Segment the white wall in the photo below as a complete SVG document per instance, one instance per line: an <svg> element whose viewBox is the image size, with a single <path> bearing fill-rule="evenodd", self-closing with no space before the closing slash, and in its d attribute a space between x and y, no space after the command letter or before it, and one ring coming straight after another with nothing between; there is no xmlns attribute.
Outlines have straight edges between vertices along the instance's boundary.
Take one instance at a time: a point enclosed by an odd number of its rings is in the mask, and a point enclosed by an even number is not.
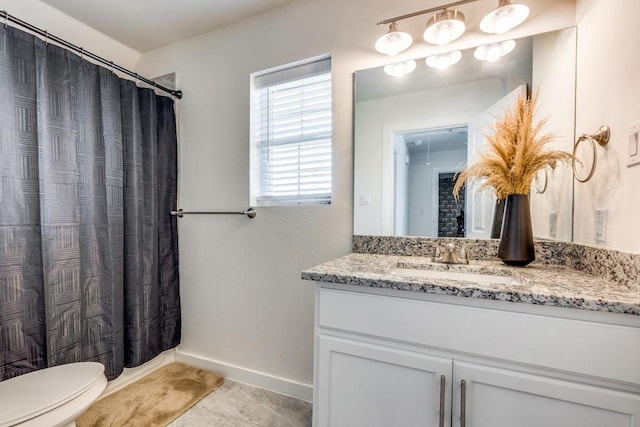
<svg viewBox="0 0 640 427"><path fill-rule="evenodd" d="M76 45L84 48L104 58L112 61L126 68L133 69L140 57L140 53L82 23L74 18L60 12L49 5L38 0L0 0L0 10L5 11L14 16L54 35L62 38ZM1 16L0 21L4 20Z"/></svg>
<svg viewBox="0 0 640 427"><path fill-rule="evenodd" d="M637 219L640 211L640 166L626 168L627 136L627 126L640 119L640 58L637 47L640 43L640 27L637 22L640 11L640 2L636 0L617 0L614 8L612 2L603 0L576 0L576 22L578 26L577 120L576 125L577 134L594 133L603 123L612 127L611 140L605 149L598 147L598 164L594 177L585 184L576 183L574 217L574 240L579 243L594 244L594 210L601 208L608 209L608 226L606 243L600 245L640 254L640 223Z"/></svg>
<svg viewBox="0 0 640 427"><path fill-rule="evenodd" d="M255 220L238 217L191 216L180 220L180 264L184 327L181 351L196 354L232 372L231 364L242 371L279 377L294 385L310 385L312 381L314 299L313 283L300 280L300 270L350 252L352 231L353 195L352 142L352 73L356 70L381 65L390 60L374 52L372 45L385 29L374 24L381 19L436 5L438 1L407 0L392 2L384 0L298 0L275 10L214 32L177 43L143 55L137 68L144 75L160 75L175 71L185 98L179 102L180 170L180 207L187 209L244 209L249 200L249 73L326 53L332 53L334 96L334 202L328 206L259 209ZM573 25L573 0L540 0L533 3L532 20L518 29L517 34L524 35ZM479 43L474 32L454 46L462 48ZM406 52L403 57L420 56L426 48L421 45ZM492 0L482 0L474 7L490 9L496 2ZM412 24L419 35L424 23L418 18ZM280 391L293 393L300 389L282 387Z"/></svg>

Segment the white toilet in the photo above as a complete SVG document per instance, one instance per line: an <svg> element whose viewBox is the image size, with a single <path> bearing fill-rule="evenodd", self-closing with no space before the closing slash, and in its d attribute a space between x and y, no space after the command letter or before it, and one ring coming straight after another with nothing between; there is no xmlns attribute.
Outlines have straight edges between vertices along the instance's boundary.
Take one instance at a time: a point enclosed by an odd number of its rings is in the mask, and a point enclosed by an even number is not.
<svg viewBox="0 0 640 427"><path fill-rule="evenodd" d="M80 362L43 369L0 382L0 427L16 426L25 427L52 427L75 426L74 420L98 398L107 385L107 380L104 374L104 365L94 362Z"/></svg>

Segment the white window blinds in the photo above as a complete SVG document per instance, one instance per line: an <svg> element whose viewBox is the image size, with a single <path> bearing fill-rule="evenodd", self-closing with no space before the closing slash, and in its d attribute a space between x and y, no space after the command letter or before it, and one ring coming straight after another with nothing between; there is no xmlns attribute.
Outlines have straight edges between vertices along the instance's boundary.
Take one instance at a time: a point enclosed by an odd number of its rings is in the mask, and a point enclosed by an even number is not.
<svg viewBox="0 0 640 427"><path fill-rule="evenodd" d="M252 175L252 198L256 205L278 205L330 203L332 184L332 100L330 59L324 59L254 77L254 89L252 99L252 146L253 167L259 168Z"/></svg>

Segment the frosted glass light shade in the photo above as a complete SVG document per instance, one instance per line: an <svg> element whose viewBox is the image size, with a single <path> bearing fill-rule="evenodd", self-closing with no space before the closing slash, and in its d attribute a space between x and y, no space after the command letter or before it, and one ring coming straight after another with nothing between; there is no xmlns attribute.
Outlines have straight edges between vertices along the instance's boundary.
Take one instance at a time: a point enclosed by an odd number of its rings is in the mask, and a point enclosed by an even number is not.
<svg viewBox="0 0 640 427"><path fill-rule="evenodd" d="M411 46L413 39L411 35L405 32L398 31L398 26L395 22L390 25L389 32L381 37L376 42L375 47L378 52L389 55L395 55L405 50Z"/></svg>
<svg viewBox="0 0 640 427"><path fill-rule="evenodd" d="M423 36L424 40L429 43L439 45L447 44L463 35L466 27L464 15L456 10L445 10L437 13L428 21Z"/></svg>
<svg viewBox="0 0 640 427"><path fill-rule="evenodd" d="M516 27L526 20L529 14L529 9L527 6L520 4L513 4L508 0L499 0L499 7L488 14L483 18L480 24L480 29L486 33L493 33L502 34Z"/></svg>
<svg viewBox="0 0 640 427"><path fill-rule="evenodd" d="M395 77L402 77L412 72L416 69L417 64L416 64L415 60L410 60L391 64L389 64L384 67L384 72L389 75Z"/></svg>
<svg viewBox="0 0 640 427"><path fill-rule="evenodd" d="M495 62L500 58L510 53L515 47L517 43L513 40L507 40L499 42L480 46L474 50L474 56L476 59L491 62Z"/></svg>
<svg viewBox="0 0 640 427"><path fill-rule="evenodd" d="M447 53L431 56L427 57L425 61L429 67L436 68L440 70L444 70L460 61L462 54L460 50Z"/></svg>

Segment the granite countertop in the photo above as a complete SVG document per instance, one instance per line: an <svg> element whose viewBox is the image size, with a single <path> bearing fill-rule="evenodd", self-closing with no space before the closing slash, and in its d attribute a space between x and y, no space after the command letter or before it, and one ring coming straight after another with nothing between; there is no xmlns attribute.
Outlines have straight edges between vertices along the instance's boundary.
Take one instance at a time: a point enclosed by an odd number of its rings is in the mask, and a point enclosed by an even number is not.
<svg viewBox="0 0 640 427"><path fill-rule="evenodd" d="M640 292L615 282L587 274L566 266L533 263L525 267L511 267L503 264L499 261L472 261L468 264L450 264L432 263L429 258L414 256L402 256L353 253L303 271L302 278L307 280L435 294L514 302L636 315L640 315ZM468 273L476 273L514 278L508 283L492 283L490 279L482 283L465 280L434 279L413 274L412 270L396 273L392 271L399 268L408 269L420 269Z"/></svg>

